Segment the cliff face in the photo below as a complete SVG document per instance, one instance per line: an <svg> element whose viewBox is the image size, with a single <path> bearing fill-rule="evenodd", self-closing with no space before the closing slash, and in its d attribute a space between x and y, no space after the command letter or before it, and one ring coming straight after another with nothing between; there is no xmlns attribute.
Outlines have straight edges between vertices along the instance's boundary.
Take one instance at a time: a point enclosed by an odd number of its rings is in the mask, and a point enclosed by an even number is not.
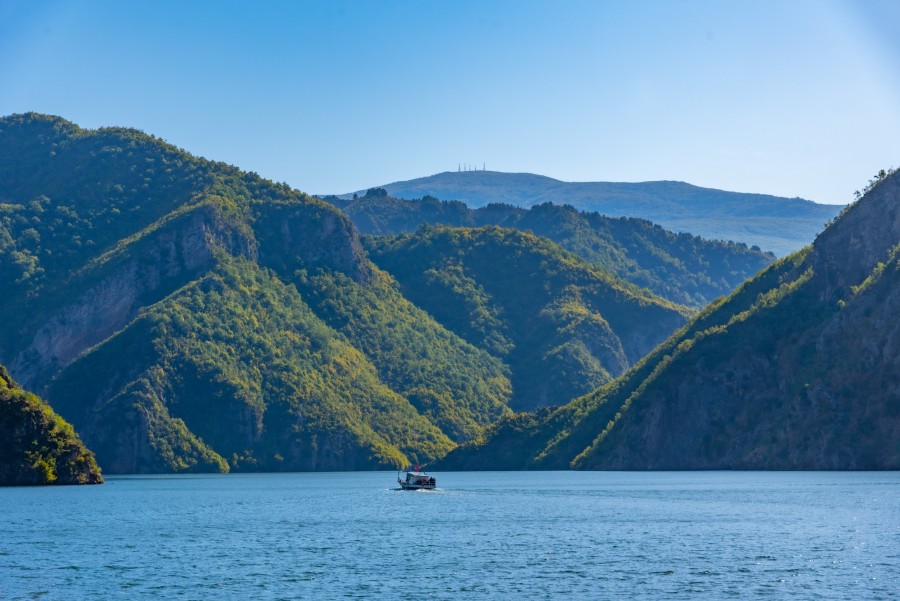
<svg viewBox="0 0 900 601"><path fill-rule="evenodd" d="M896 173L880 183L866 195L865 202L858 202L847 209L834 226L827 229L816 239L809 264L817 275L816 282L820 289L820 297L823 302L835 297L846 298L852 296L851 286L857 285L868 277L879 262L886 260L900 238L900 182Z"/></svg>
<svg viewBox="0 0 900 601"><path fill-rule="evenodd" d="M70 364L79 354L104 340L134 319L141 307L150 305L214 266L216 249L250 258L255 257L255 242L228 223L213 204L201 204L140 235L134 240L116 248L107 255L93 259L59 286L57 294L49 294L46 301L38 305L18 331L25 346L13 355L11 369L26 386L34 387Z"/></svg>
<svg viewBox="0 0 900 601"><path fill-rule="evenodd" d="M50 409L48 405L36 396L25 392L12 381L4 367L0 365L0 486L56 484L98 484L103 482L99 469L91 452L87 450L69 425Z"/></svg>
<svg viewBox="0 0 900 601"><path fill-rule="evenodd" d="M368 262L351 221L330 205L238 169L197 158L139 131L114 128L86 131L59 118L32 114L0 118L0 280L5 284L0 310L11 326L0 332L0 360L77 428L108 473L180 471L370 469L424 462L447 453L455 441L471 438L508 409L509 383L499 362L447 331L397 293L395 281Z"/></svg>
<svg viewBox="0 0 900 601"><path fill-rule="evenodd" d="M616 382L538 419L500 424L484 441L453 453L445 463L448 468L490 462L492 455L509 456L508 449L518 446L524 451L508 467L572 467L588 469L900 469L900 330L896 318L900 303L900 173L881 182L836 220L808 249L779 262L706 311Z"/></svg>

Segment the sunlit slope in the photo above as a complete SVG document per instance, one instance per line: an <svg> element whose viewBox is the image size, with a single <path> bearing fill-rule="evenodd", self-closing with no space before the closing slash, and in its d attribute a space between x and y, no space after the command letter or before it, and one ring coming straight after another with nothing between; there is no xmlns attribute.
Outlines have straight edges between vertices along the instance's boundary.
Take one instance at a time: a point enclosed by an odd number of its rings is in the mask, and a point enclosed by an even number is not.
<svg viewBox="0 0 900 601"><path fill-rule="evenodd" d="M543 203L526 209L506 204L493 204L472 210L460 201L442 201L430 196L414 200L405 200L388 196L382 189L373 189L355 200L330 196L323 199L341 208L363 234L390 235L414 232L421 224L467 227L495 225L532 233L550 240L601 268L673 302L700 308L718 297L730 294L736 287L774 261L774 256L742 243L708 240L686 233L675 233L643 219L605 216L595 212L581 212L571 206Z"/></svg>
<svg viewBox="0 0 900 601"><path fill-rule="evenodd" d="M86 449L69 424L61 418L40 398L21 389L9 376L5 368L0 364L0 486L20 485L67 484L97 484L103 482L99 469L91 452Z"/></svg>
<svg viewBox="0 0 900 601"><path fill-rule="evenodd" d="M9 325L0 335L0 357L15 377L40 393L75 426L107 472L346 469L390 467L437 458L508 411L510 385L504 364L453 334L399 294L396 283L367 260L352 224L332 206L234 167L197 158L141 132L117 128L84 130L60 118L31 114L0 118L0 273L6 285L0 304Z"/></svg>
<svg viewBox="0 0 900 601"><path fill-rule="evenodd" d="M373 260L397 279L405 295L455 334L508 364L513 390L511 406L518 410L563 403L602 384L623 372L683 324L690 310L673 304L624 281L543 238L515 230L496 227L470 228L425 227L411 234L395 237L366 237L365 243Z"/></svg>

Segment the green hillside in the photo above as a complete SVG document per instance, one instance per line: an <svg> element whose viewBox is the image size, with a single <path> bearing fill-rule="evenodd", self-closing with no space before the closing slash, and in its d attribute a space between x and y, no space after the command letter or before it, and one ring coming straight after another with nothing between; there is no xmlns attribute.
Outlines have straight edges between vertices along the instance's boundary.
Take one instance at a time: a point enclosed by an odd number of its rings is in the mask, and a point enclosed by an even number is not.
<svg viewBox="0 0 900 601"><path fill-rule="evenodd" d="M640 287L645 288L675 303L701 308L718 297L730 294L737 286L773 262L774 256L741 243L706 240L687 233L676 234L646 220L622 217L612 218L593 212L581 212L570 206L545 203L534 205L527 209L504 204L490 204L478 209L470 209L460 201L441 201L429 196L416 200L404 200L388 196L384 190L374 189L355 199L344 199L332 196L323 198L343 210L363 234L393 235L415 231L422 224L474 227L494 225L526 231L547 238L587 260Z"/></svg>
<svg viewBox="0 0 900 601"><path fill-rule="evenodd" d="M85 448L69 424L61 418L40 398L23 390L12 381L4 367L0 365L0 486L19 485L66 484L98 484L104 482L92 453Z"/></svg>
<svg viewBox="0 0 900 601"><path fill-rule="evenodd" d="M530 173L507 173L488 171L441 172L431 176L380 186L393 196L410 200L427 196L461 201L474 209L498 202L526 208L548 202L571 205L580 210L597 212L612 217L633 217L646 219L677 232L687 232L712 240L730 240L758 246L779 256L787 255L810 243L826 222L840 212L841 206L819 204L799 198L785 198L768 195L731 192L695 186L683 182L665 181L627 183L615 182L565 182Z"/></svg>
<svg viewBox="0 0 900 601"><path fill-rule="evenodd" d="M810 247L775 264L730 296L706 308L689 324L617 380L558 409L511 417L491 429L485 437L445 458L444 469L488 467L492 469L538 468L629 469L900 469L900 329L896 316L900 310L900 174L881 173L871 184L864 197L846 210Z"/></svg>
<svg viewBox="0 0 900 601"><path fill-rule="evenodd" d="M618 376L684 322L689 311L621 280L547 240L527 233L493 226L473 229L426 226L414 233L396 237L368 237L363 239L373 261L397 279L405 296L463 339L503 361L509 368L512 387L511 407L518 410L562 403Z"/></svg>
<svg viewBox="0 0 900 601"><path fill-rule="evenodd" d="M197 158L141 132L118 128L85 130L57 117L29 114L0 118L0 275L6 284L0 306L9 326L0 335L0 357L17 380L42 394L61 415L72 422L107 473L191 471L369 469L431 461L506 413L511 387L504 363L456 336L400 295L396 282L366 259L353 225L332 206L234 167Z"/></svg>

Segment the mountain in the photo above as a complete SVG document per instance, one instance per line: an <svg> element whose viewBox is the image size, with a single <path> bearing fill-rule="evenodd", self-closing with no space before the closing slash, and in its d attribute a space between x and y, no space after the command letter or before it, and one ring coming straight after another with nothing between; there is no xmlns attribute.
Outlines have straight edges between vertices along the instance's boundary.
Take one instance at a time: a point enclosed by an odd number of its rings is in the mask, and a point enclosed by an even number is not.
<svg viewBox="0 0 900 601"><path fill-rule="evenodd" d="M363 240L372 260L399 281L404 295L461 338L503 361L509 367L513 409L520 410L561 403L595 388L623 372L684 323L690 311L619 279L543 238L528 233L492 226L476 228L425 227L411 234L394 237L368 237Z"/></svg>
<svg viewBox="0 0 900 601"><path fill-rule="evenodd" d="M710 241L686 233L676 234L646 220L622 217L612 218L593 212L581 212L568 205L557 205L547 202L526 209L503 204L492 204L472 210L460 201L442 201L430 196L415 200L405 200L391 197L382 189L371 189L362 197L346 199L333 196L322 198L341 209L363 234L393 235L415 231L422 224L474 227L494 225L526 231L547 238L587 260L642 288L646 288L674 303L700 308L720 296L727 295L743 282L774 261L774 256L742 243Z"/></svg>
<svg viewBox="0 0 900 601"><path fill-rule="evenodd" d="M86 449L70 425L61 418L41 399L24 391L10 378L6 369L0 364L0 486L19 485L62 484L98 484L104 482L92 453Z"/></svg>
<svg viewBox="0 0 900 601"><path fill-rule="evenodd" d="M468 467L562 469L900 469L900 322L895 318L900 312L900 173L880 173L860 201L848 207L809 247L776 263L730 296L707 307L694 320L617 380L558 409L514 416L493 427L483 438L449 455L441 466L448 470Z"/></svg>
<svg viewBox="0 0 900 601"><path fill-rule="evenodd" d="M5 284L0 307L6 326L0 333L0 360L17 380L40 394L79 432L106 473L253 470L330 470L383 468L433 460L509 412L510 382L503 362L462 340L400 294L396 281L367 259L352 223L332 206L234 167L198 158L142 132L120 128L85 130L58 117L27 114L0 118L0 278Z"/></svg>
<svg viewBox="0 0 900 601"><path fill-rule="evenodd" d="M481 171L442 172L432 176L380 186L392 196L414 200L429 195L437 198L458 200L474 208L500 203L529 207L547 202L571 205L580 210L597 212L612 217L624 216L646 219L676 232L687 232L712 240L731 240L757 246L781 256L791 253L810 243L826 222L834 218L842 207L834 205L824 205L801 199L731 192L699 187L681 182L666 181L633 183L595 182L565 182L534 174Z"/></svg>

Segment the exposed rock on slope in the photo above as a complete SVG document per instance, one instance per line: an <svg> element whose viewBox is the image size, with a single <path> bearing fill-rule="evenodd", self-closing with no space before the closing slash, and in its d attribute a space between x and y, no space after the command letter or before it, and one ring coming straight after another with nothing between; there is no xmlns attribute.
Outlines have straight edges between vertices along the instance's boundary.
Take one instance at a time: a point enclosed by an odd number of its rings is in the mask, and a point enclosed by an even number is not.
<svg viewBox="0 0 900 601"><path fill-rule="evenodd" d="M458 441L471 438L508 410L510 387L503 363L455 336L398 293L396 283L367 260L353 225L335 207L233 167L197 158L141 132L118 128L83 130L61 118L30 114L0 118L0 279L5 286L0 308L9 326L0 335L0 359L74 424L107 472L366 469L398 466L440 457Z"/></svg>
<svg viewBox="0 0 900 601"><path fill-rule="evenodd" d="M894 174L875 185L859 202L849 208L809 248L777 263L724 300L705 309L696 319L620 379L557 410L538 416L518 416L495 427L484 439L447 457L446 468L486 465L496 468L686 469L900 469L900 327L896 318L900 305L900 174Z"/></svg>

